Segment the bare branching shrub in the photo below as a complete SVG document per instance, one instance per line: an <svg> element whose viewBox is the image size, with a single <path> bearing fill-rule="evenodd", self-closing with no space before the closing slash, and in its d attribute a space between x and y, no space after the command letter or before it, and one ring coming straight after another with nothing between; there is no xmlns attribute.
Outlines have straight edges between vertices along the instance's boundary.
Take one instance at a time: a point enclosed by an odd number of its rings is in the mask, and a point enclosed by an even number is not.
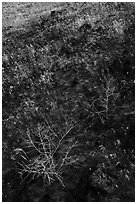
<svg viewBox="0 0 137 204"><path fill-rule="evenodd" d="M101 77L99 77L100 82L100 86L99 86L97 91L98 93L98 97L94 100L93 100L92 104L92 108L94 112L98 115L102 122L103 123L106 121L104 120L108 120L110 116L113 116L115 111L116 105L116 103L120 95L120 93L118 89L118 86L115 79L110 75L108 73L107 77L104 73Z"/></svg>
<svg viewBox="0 0 137 204"><path fill-rule="evenodd" d="M60 181L63 186L63 182L62 173L66 171L68 166L73 165L73 166L78 165L80 160L79 156L74 154L73 149L77 146L77 142L71 135L71 138L68 138L68 136L73 129L74 129L76 125L70 125L66 123L67 127L66 128L66 132L59 135L58 135L50 125L49 123L45 125L38 124L37 128L36 135L34 136L29 128L27 130L27 136L24 140L24 141L26 145L26 150L18 149L13 150L19 155L20 152L21 159L18 163L20 167L19 166L19 171L21 176L23 180L28 177L32 178L29 180L31 180L40 176L44 177L43 178L44 184L47 182L50 184L56 180Z"/></svg>

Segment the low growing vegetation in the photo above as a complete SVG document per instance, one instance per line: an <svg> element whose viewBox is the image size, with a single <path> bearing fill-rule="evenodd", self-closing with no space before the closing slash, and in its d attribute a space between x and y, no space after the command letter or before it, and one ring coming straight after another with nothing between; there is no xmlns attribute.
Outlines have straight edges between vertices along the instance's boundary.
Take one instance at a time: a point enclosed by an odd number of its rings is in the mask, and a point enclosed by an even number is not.
<svg viewBox="0 0 137 204"><path fill-rule="evenodd" d="M125 202L133 202L135 198L134 191L134 180L135 166L134 161L135 141L135 120L134 116L135 96L135 76L134 72L135 68L135 12L134 3L65 3L61 10L53 10L49 15L42 15L40 19L31 20L28 26L25 30L3 30L3 50L2 57L3 85L3 162L3 201L9 202L42 201L44 202L49 201L58 202L62 201L87 202L116 202L120 201Z"/></svg>

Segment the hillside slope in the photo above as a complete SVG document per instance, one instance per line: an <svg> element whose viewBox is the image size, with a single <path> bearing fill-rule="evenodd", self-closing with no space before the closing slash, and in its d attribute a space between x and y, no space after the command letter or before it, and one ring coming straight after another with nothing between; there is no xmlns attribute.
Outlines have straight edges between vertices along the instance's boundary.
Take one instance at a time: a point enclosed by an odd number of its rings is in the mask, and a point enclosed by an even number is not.
<svg viewBox="0 0 137 204"><path fill-rule="evenodd" d="M134 176L135 170L134 152L135 148L135 71L135 12L134 3L42 3L3 3L3 45L2 49L3 95L3 172L3 201L10 202L62 202L74 201L79 202L133 202L135 198L135 180Z"/></svg>

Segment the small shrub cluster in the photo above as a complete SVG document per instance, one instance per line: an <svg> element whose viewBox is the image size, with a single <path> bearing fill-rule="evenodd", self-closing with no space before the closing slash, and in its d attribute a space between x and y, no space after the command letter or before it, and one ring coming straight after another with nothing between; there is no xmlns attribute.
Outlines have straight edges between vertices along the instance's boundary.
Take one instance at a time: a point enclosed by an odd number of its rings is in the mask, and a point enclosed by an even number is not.
<svg viewBox="0 0 137 204"><path fill-rule="evenodd" d="M44 184L48 181L49 185L50 184L56 180L59 180L64 187L62 173L63 172L67 171L68 166L73 165L78 166L79 162L80 164L81 158L77 155L71 154L72 150L77 147L77 142L72 138L68 140L66 138L69 133L75 126L70 127L64 134L65 135L58 136L48 123L48 127L43 126L42 128L41 124L38 124L36 135L36 139L33 134L31 138L31 134L29 129L27 129L27 138L24 138L24 144L26 144L26 148L25 151L21 149L18 148L14 150L15 154L15 158L16 160L18 156L18 159L22 158L21 164L20 162L18 162L19 168L19 172L23 180L29 177L31 182L31 180L33 180L38 177L42 176ZM32 155L36 155L33 158Z"/></svg>

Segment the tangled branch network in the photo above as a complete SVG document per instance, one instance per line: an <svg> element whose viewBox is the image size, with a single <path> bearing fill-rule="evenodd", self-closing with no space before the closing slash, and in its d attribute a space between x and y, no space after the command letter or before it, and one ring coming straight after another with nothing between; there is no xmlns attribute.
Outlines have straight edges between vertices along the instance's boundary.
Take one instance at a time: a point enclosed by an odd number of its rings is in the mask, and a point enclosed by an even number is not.
<svg viewBox="0 0 137 204"><path fill-rule="evenodd" d="M30 181L40 176L42 176L44 184L47 182L50 184L56 180L60 181L62 185L64 185L63 180L62 173L65 172L70 165L75 166L79 165L81 158L74 153L73 150L78 144L78 142L74 140L76 139L74 138L68 138L69 133L77 126L75 125L66 123L66 129L64 134L62 134L58 135L50 125L48 122L45 127L40 124L38 124L36 134L35 136L28 127L26 137L24 140L24 144L25 142L26 146L25 150L21 149L15 149L16 155L20 155L20 159L18 163L19 165L19 172L21 176L21 177L24 181L27 177L32 178L28 181Z"/></svg>

